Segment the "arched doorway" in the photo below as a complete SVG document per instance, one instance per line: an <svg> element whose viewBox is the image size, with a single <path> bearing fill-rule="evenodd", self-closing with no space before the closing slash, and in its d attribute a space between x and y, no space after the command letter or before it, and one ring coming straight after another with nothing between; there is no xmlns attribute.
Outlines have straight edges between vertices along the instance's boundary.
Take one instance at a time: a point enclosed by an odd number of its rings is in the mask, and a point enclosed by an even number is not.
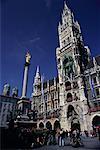
<svg viewBox="0 0 100 150"><path fill-rule="evenodd" d="M77 129L81 130L80 129L80 124L78 118L73 118L72 122L71 123L71 128L72 130Z"/></svg>
<svg viewBox="0 0 100 150"><path fill-rule="evenodd" d="M56 120L54 123L54 130L58 129L59 128L60 129L61 128L60 123L60 122Z"/></svg>
<svg viewBox="0 0 100 150"><path fill-rule="evenodd" d="M96 136L98 134L96 134L98 131L99 126L100 128L100 116L98 115L94 116L94 117L92 121L93 132Z"/></svg>
<svg viewBox="0 0 100 150"><path fill-rule="evenodd" d="M93 119L92 122L93 128L95 128L99 126L100 126L100 116L96 115Z"/></svg>
<svg viewBox="0 0 100 150"><path fill-rule="evenodd" d="M48 121L46 124L46 128L50 130L52 130L52 124Z"/></svg>
<svg viewBox="0 0 100 150"><path fill-rule="evenodd" d="M42 129L44 128L44 124L42 122L39 124L39 128Z"/></svg>
<svg viewBox="0 0 100 150"><path fill-rule="evenodd" d="M69 122L70 126L70 128L74 130L75 129L79 129L80 131L80 125L78 117L78 115L75 110L73 106L71 105L69 105L68 108L67 114L67 118ZM71 121L71 125L70 123Z"/></svg>

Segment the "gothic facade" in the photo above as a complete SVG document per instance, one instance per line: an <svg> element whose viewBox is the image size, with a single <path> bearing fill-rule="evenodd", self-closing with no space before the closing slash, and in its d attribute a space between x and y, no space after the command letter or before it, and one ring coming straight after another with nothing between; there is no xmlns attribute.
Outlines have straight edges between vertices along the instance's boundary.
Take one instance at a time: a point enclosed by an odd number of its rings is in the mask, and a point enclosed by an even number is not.
<svg viewBox="0 0 100 150"><path fill-rule="evenodd" d="M58 77L48 81L44 82L43 81L43 77L42 79L39 71L39 67L37 67L36 75L34 79L33 87L32 100L32 109L36 111L37 115L37 121L38 127L50 127L53 129L56 127L60 127L69 130L76 127L80 129L81 131L88 130L88 131L92 130L93 124L93 118L96 116L100 117L100 56L98 56L94 58L91 57L91 53L89 47L84 45L84 43L79 23L75 20L73 14L69 8L67 6L65 2L64 4L64 8L62 14L61 22L59 22L58 31L59 41L59 45L56 49L57 68L58 72Z"/></svg>

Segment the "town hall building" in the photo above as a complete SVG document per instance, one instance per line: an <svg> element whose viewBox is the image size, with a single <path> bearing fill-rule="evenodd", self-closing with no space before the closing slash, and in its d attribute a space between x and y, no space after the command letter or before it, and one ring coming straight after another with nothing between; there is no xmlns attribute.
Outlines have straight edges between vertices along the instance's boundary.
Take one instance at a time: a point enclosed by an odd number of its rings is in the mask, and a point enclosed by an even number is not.
<svg viewBox="0 0 100 150"><path fill-rule="evenodd" d="M96 126L100 125L100 69L100 56L94 57L92 59L90 50L84 43L79 23L75 19L73 14L64 2L64 8L62 14L61 22L59 22L58 31L59 41L59 45L56 49L56 56L57 64L58 76L53 78L52 80L44 81L42 76L40 72L39 66L37 67L36 74L34 78L33 89L31 100L32 100L31 109L36 111L37 123L37 127L42 128L47 128L51 129L62 128L69 131L72 128L78 128L82 131L86 130L91 131Z"/></svg>

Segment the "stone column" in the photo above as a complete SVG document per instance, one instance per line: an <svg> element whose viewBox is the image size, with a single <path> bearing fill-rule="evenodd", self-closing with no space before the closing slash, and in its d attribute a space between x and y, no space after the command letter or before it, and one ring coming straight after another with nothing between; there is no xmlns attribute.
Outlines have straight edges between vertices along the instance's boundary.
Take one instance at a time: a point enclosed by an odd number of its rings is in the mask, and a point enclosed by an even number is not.
<svg viewBox="0 0 100 150"><path fill-rule="evenodd" d="M24 69L24 76L23 83L22 94L22 98L25 98L26 96L27 89L28 77L28 73L30 62L31 56L28 52L26 55L26 59Z"/></svg>

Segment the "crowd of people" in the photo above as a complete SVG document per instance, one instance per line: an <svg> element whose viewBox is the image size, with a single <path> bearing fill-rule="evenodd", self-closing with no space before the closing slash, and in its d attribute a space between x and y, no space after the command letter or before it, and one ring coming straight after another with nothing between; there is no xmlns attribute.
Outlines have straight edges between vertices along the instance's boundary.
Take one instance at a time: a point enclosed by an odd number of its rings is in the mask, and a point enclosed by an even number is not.
<svg viewBox="0 0 100 150"><path fill-rule="evenodd" d="M25 149L23 148L27 149L36 148L46 145L54 145L56 144L60 146L65 146L67 138L70 139L70 142L68 143L74 147L84 146L83 145L81 138L81 134L79 129L74 129L68 132L67 130L65 131L62 129L57 128L56 130L51 130L47 129L37 130L35 128L16 127L12 128L9 128L1 132L1 148L4 149L18 149L16 148ZM84 132L85 136L88 136L88 132L86 131Z"/></svg>

